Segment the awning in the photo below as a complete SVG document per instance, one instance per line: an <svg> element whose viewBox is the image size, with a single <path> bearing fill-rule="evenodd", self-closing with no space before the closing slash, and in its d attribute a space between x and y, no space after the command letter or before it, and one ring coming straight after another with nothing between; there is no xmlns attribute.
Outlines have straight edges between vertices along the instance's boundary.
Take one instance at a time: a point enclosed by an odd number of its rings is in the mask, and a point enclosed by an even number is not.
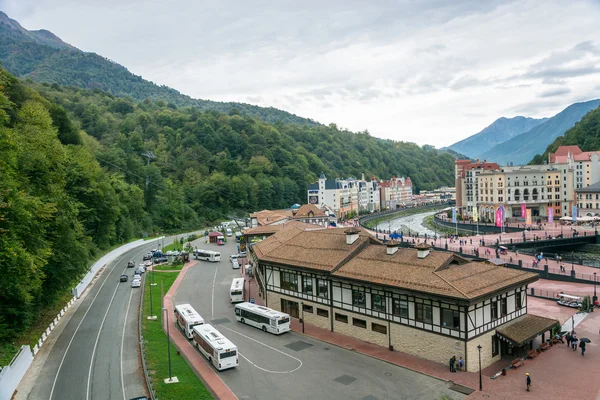
<svg viewBox="0 0 600 400"><path fill-rule="evenodd" d="M530 314L526 314L496 329L496 332L501 339L511 343L513 347L519 347L535 338L536 336L552 329L552 327L559 324L558 320Z"/></svg>

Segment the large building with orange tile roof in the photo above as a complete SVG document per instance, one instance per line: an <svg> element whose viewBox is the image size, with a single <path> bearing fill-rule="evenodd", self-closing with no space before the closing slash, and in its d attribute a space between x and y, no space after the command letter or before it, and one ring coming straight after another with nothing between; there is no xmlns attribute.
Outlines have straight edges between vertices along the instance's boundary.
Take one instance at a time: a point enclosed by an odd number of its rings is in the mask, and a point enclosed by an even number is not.
<svg viewBox="0 0 600 400"><path fill-rule="evenodd" d="M360 228L309 230L291 227L280 231L251 247L258 284L268 307L283 311L310 324L440 363L447 363L452 356L465 358L467 371L477 371L478 346L481 346L482 368L487 367L505 355L516 354L517 349L527 351L533 338L555 325L555 320L546 319L540 324L528 324L530 317L527 313L527 285L538 280L537 274L487 263L469 261L450 252L433 251L426 245L406 249L393 242L384 244ZM515 335L507 328L513 324L535 327Z"/></svg>

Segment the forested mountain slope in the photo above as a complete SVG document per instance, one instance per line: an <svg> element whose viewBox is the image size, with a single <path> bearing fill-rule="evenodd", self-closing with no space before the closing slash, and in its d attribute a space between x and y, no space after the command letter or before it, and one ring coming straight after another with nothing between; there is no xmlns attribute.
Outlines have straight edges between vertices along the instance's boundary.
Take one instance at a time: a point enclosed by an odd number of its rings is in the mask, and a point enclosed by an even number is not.
<svg viewBox="0 0 600 400"><path fill-rule="evenodd" d="M531 162L531 164L541 164L545 161L548 161L548 155L555 152L560 146L567 145L578 145L584 151L598 151L600 148L600 106L588 113L573 127L566 131L564 135L557 138L553 143L548 146L543 154L536 155Z"/></svg>
<svg viewBox="0 0 600 400"><path fill-rule="evenodd" d="M131 73L125 67L94 53L87 53L67 44L47 30L29 31L0 11L0 61L5 69L19 77L32 79L39 82L56 83L60 85L102 90L118 96L131 97L137 100L160 99L178 106L193 106L203 110L214 110L227 113L233 108L239 110L241 114L260 118L268 122L294 123L312 125L319 125L315 121L270 107L261 107L244 103L211 101L194 99L166 86L160 86Z"/></svg>
<svg viewBox="0 0 600 400"><path fill-rule="evenodd" d="M77 281L96 252L139 236L144 232L160 232L196 228L234 212L286 207L306 201L306 184L315 181L322 171L332 177L371 175L386 179L394 175L410 175L416 189L429 189L452 184L454 157L431 147L374 138L365 133L353 133L330 126L273 125L251 117L212 111L203 112L194 107L179 108L160 100L136 102L99 91L21 81L0 69L0 238L0 264L4 270L0 283L0 342L28 326L34 319L38 308L69 288ZM156 155L147 166L146 152Z"/></svg>

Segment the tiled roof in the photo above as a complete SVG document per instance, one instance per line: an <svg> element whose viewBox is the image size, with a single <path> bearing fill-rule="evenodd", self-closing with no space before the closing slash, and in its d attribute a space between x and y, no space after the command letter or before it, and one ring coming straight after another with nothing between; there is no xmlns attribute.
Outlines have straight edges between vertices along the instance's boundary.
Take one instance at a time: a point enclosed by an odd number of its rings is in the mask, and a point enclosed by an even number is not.
<svg viewBox="0 0 600 400"><path fill-rule="evenodd" d="M520 346L535 338L537 335L549 330L555 325L559 325L559 320L539 316L531 314L526 314L502 326L496 330L498 334L512 342L513 346Z"/></svg>
<svg viewBox="0 0 600 400"><path fill-rule="evenodd" d="M287 228L294 227L305 230L326 229L321 226L316 224L312 224L299 221L290 221L281 224L271 225L267 225L259 226L244 231L244 235L266 235L273 234Z"/></svg>
<svg viewBox="0 0 600 400"><path fill-rule="evenodd" d="M407 248L399 249L394 255L388 255L384 246L372 245L363 250L354 258L334 272L334 276L356 279L411 290L464 299L472 299L492 293L502 288L518 283L538 280L537 274L515 270L503 267L475 262L469 262L449 252L432 251L424 258L418 258L417 250Z"/></svg>
<svg viewBox="0 0 600 400"><path fill-rule="evenodd" d="M256 218L259 225L267 225L293 218L292 217L292 210L263 210L250 214L250 218Z"/></svg>
<svg viewBox="0 0 600 400"><path fill-rule="evenodd" d="M325 217L327 216L326 213L313 204L303 204L297 211L294 215L294 218L304 218L311 217L309 214L311 212L313 213L312 217Z"/></svg>
<svg viewBox="0 0 600 400"><path fill-rule="evenodd" d="M258 260L325 271L331 271L335 268L351 254L361 247L374 240L366 230L360 229L358 239L351 245L346 244L346 233L341 228L305 231L295 227L280 231L254 246L253 250ZM385 247L381 247L385 252Z"/></svg>

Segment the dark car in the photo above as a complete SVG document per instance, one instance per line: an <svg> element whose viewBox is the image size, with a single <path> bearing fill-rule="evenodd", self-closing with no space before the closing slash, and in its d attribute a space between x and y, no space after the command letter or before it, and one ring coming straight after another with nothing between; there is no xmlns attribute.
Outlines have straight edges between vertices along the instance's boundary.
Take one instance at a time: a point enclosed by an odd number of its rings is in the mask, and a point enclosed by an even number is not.
<svg viewBox="0 0 600 400"><path fill-rule="evenodd" d="M129 261L127 265L128 268L131 268L135 267L135 262L133 261Z"/></svg>
<svg viewBox="0 0 600 400"><path fill-rule="evenodd" d="M124 274L120 276L120 282L127 282L128 280L128 275Z"/></svg>
<svg viewBox="0 0 600 400"><path fill-rule="evenodd" d="M147 254L143 256L143 260L145 261L150 260L152 259L152 255L151 254Z"/></svg>

